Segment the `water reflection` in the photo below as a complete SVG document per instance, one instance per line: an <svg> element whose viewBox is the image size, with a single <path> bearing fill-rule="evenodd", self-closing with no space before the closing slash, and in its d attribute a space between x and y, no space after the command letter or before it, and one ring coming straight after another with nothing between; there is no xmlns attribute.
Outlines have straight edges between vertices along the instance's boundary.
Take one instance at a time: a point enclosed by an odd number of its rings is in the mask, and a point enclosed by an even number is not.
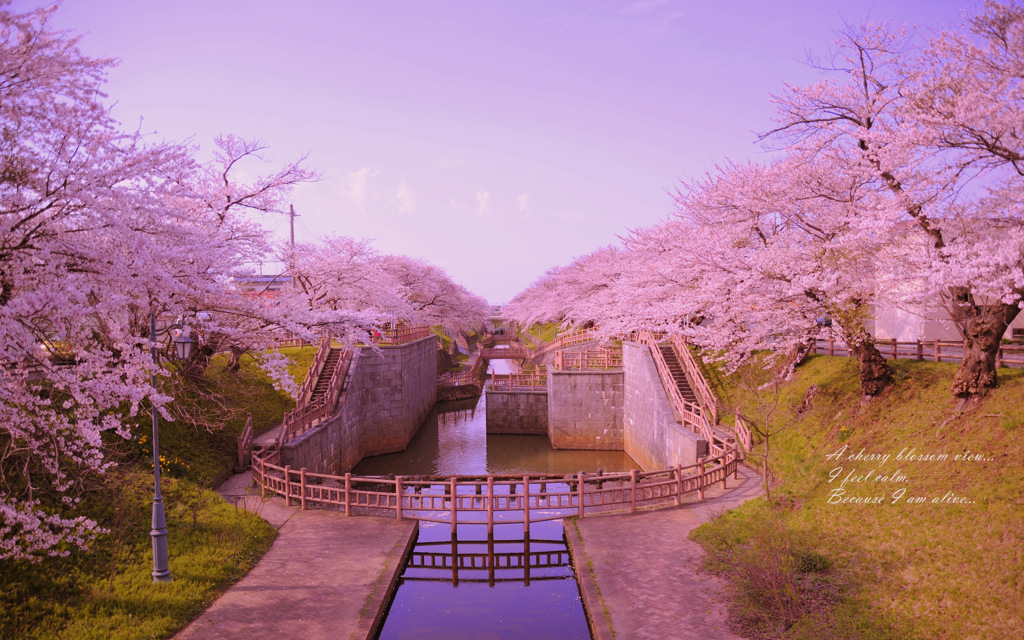
<svg viewBox="0 0 1024 640"><path fill-rule="evenodd" d="M357 475L468 475L541 473L556 475L574 474L581 471L594 472L600 469L611 472L639 468L623 451L553 450L546 435L487 435L486 430L486 393L479 398L447 403L439 403L425 420L405 451L364 459L352 472ZM507 361L491 361L491 368L497 373L508 372L512 365Z"/></svg>
<svg viewBox="0 0 1024 640"><path fill-rule="evenodd" d="M527 638L539 640L589 640L590 634L559 522L536 523L529 539L525 539L520 525L496 525L494 536L488 538L485 528L460 526L455 537L445 525L421 524L419 537L406 567L378 638L385 640L477 640L481 639L516 640Z"/></svg>
<svg viewBox="0 0 1024 640"><path fill-rule="evenodd" d="M526 536L522 524L495 524L493 536L488 536L486 525L459 524L453 536L450 525L421 522L417 542L407 563L378 638L386 640L521 640L582 640L591 638L563 534L561 520L534 522ZM352 472L357 475L473 475L574 474L580 471L623 471L638 467L624 452L553 450L546 436L486 435L486 395L479 399L439 404L424 422L404 452L364 459ZM492 361L489 372L508 373L516 367L511 361ZM466 512L459 519L484 519L484 513Z"/></svg>

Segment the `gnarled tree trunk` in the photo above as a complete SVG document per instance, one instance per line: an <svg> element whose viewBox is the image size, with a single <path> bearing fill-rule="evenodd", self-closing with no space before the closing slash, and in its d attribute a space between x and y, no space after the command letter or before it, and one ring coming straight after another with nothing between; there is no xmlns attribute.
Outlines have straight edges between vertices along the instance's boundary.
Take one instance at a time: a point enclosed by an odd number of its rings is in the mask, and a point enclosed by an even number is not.
<svg viewBox="0 0 1024 640"><path fill-rule="evenodd" d="M892 370L876 347L870 334L863 332L847 338L846 342L849 346L852 354L858 361L860 366L859 377L863 395L867 397L877 396L893 382Z"/></svg>
<svg viewBox="0 0 1024 640"><path fill-rule="evenodd" d="M952 394L965 400L982 396L997 384L996 358L1003 334L1021 310L1016 304L997 303L984 305L976 304L969 291L962 290L955 293L951 316L963 333L963 358L952 385Z"/></svg>

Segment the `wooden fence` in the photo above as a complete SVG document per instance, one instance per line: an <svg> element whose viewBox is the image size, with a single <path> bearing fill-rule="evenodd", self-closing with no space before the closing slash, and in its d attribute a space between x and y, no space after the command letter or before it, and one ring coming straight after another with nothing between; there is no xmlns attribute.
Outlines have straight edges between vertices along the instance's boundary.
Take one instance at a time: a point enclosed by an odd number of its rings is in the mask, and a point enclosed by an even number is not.
<svg viewBox="0 0 1024 640"><path fill-rule="evenodd" d="M446 372L441 374L438 378L438 386L443 387L451 387L469 385L480 385L478 373L471 370L456 372Z"/></svg>
<svg viewBox="0 0 1024 640"><path fill-rule="evenodd" d="M340 397L345 378L351 363L352 355L351 351L345 351L334 370L326 393L317 397L286 414L279 434L278 443L279 448L289 441L297 437L316 426L334 414Z"/></svg>
<svg viewBox="0 0 1024 640"><path fill-rule="evenodd" d="M363 477L346 474L342 476L312 473L281 465L279 450L259 451L253 453L253 479L263 492L283 496L289 506L295 500L303 510L313 506L338 508L346 514L393 515L399 520L409 519L450 524L453 533L459 524L486 525L490 534L495 524L521 524L528 533L531 523L574 516L580 517L635 510L646 507L678 506L685 495L694 494L703 500L705 488L719 483L726 489L729 475L737 476L738 458L736 450L731 448L720 455L689 466L646 472L634 470L625 473L599 474L578 473L574 476L509 476L445 477L427 476Z"/></svg>
<svg viewBox="0 0 1024 640"><path fill-rule="evenodd" d="M550 342L543 345L532 353L534 357L545 354L557 349L593 341L595 340L595 335L590 329L577 329L562 334L556 337Z"/></svg>
<svg viewBox="0 0 1024 640"><path fill-rule="evenodd" d="M301 406L310 401L312 393L331 349L331 338L326 336L320 339L317 351L314 356L314 359L307 371L306 375L297 395L298 401L298 405Z"/></svg>
<svg viewBox="0 0 1024 640"><path fill-rule="evenodd" d="M534 353L521 344L514 344L507 348L481 348L479 354L479 358L488 360L493 359L528 359L532 357Z"/></svg>
<svg viewBox="0 0 1024 640"><path fill-rule="evenodd" d="M311 346L317 344L298 337L290 337L288 338L275 338L274 343L275 348Z"/></svg>
<svg viewBox="0 0 1024 640"><path fill-rule="evenodd" d="M676 351L678 356L684 367L688 378L701 401L702 406L706 408L710 414L708 419L712 425L718 424L718 399L703 375L698 364L690 351L689 347L678 334L671 337L672 344Z"/></svg>
<svg viewBox="0 0 1024 640"><path fill-rule="evenodd" d="M963 341L898 341L894 339L875 339L875 346L883 356L892 359L930 360L934 362L961 362L963 358ZM1016 344L1006 344L999 347L996 356L996 367L1024 368L1024 345ZM813 353L835 356L848 356L852 355L848 346L841 342L831 339L815 341Z"/></svg>
<svg viewBox="0 0 1024 640"><path fill-rule="evenodd" d="M431 335L430 327L425 325L411 325L409 326L401 326L384 330L373 336L372 340L374 344L381 345L395 345L402 344L425 338Z"/></svg>
<svg viewBox="0 0 1024 640"><path fill-rule="evenodd" d="M516 391L546 389L547 385L547 375L545 371L538 371L530 373L498 374L492 373L490 378L491 384L491 390L498 391Z"/></svg>
<svg viewBox="0 0 1024 640"><path fill-rule="evenodd" d="M720 456L735 445L729 441L729 437L720 436L713 428L704 409L698 404L687 401L682 395L677 386L674 378L660 350L658 340L650 331L642 330L636 334L637 341L648 346L664 386L669 395L669 399L682 424L696 433L700 434L708 444L710 455L714 457ZM695 374L701 376L699 370Z"/></svg>
<svg viewBox="0 0 1024 640"><path fill-rule="evenodd" d="M622 352L621 347L617 348L605 347L607 348L588 348L583 351L577 352L555 351L554 369L561 371L574 370L599 370L622 369Z"/></svg>
<svg viewBox="0 0 1024 640"><path fill-rule="evenodd" d="M238 439L238 467L239 471L243 471L248 468L247 466L251 461L251 457L253 449L254 433L252 416L249 412L242 435Z"/></svg>
<svg viewBox="0 0 1024 640"><path fill-rule="evenodd" d="M753 444L751 428L748 421L742 417L738 409L735 412L735 419L734 428L740 443L744 448L744 452L750 453Z"/></svg>
<svg viewBox="0 0 1024 640"><path fill-rule="evenodd" d="M672 374L660 351L658 340L651 332L644 330L636 334L639 342L649 347L660 377L667 392L673 407L679 415L683 425L698 433L702 433L704 425L709 426L700 406L685 399L679 390Z"/></svg>

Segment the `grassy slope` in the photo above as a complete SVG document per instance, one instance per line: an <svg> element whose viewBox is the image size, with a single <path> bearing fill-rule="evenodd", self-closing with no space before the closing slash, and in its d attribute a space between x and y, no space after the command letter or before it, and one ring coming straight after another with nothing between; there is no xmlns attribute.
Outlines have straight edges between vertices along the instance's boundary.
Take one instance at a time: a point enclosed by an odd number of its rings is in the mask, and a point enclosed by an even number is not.
<svg viewBox="0 0 1024 640"><path fill-rule="evenodd" d="M275 389L251 359L244 358L238 375L224 371L225 360L216 360L204 376L208 389L225 395L226 409L201 408L204 419L222 427L212 432L180 422L161 422L161 452L167 461L162 467L172 583L153 586L149 526L153 476L148 445L149 422L142 418L131 443L112 443L123 463L79 506L79 513L98 520L110 532L98 538L89 552L75 552L66 558L54 558L32 565L21 562L0 562L0 638L28 638L123 639L168 637L198 615L228 587L247 573L272 544L276 531L259 517L234 508L209 489L213 480L230 470L236 458L236 440L244 425L246 413L252 412L257 433L275 424L295 403ZM293 359L292 374L300 381L315 354L315 347L281 350Z"/></svg>
<svg viewBox="0 0 1024 640"><path fill-rule="evenodd" d="M555 323L546 323L542 324L535 324L524 331L538 338L544 342L549 342L553 340L557 331L558 325Z"/></svg>
<svg viewBox="0 0 1024 640"><path fill-rule="evenodd" d="M813 382L821 389L811 408L772 441L774 467L782 480L776 492L786 506L769 515L761 499L698 531L696 537L712 549L741 549L757 519L779 516L787 529L836 563L832 571L849 583L848 598L833 610L833 637L984 638L1024 637L1024 465L1024 372L1000 370L1000 386L976 408L959 414L948 391L956 366L902 361L896 363L897 384L882 396L864 405L860 402L855 361L816 355L800 368L783 393L783 406L796 407ZM880 496L884 504L829 504L830 494L854 467L859 475L874 469L876 474L900 471L906 481L848 483L846 496ZM752 416L758 412L749 399L725 378L725 394ZM901 450L914 448L916 454L949 454L948 461L896 461ZM845 458L862 450L870 454L892 454L887 463L851 461ZM814 624L797 624L786 637L823 637ZM970 504L936 504L949 492L967 498ZM956 454L983 453L984 461L955 461ZM825 458L847 444L842 460ZM907 504L911 495L928 498L924 504ZM905 495L893 505L892 493L905 487ZM840 476L830 483L829 474L841 466Z"/></svg>

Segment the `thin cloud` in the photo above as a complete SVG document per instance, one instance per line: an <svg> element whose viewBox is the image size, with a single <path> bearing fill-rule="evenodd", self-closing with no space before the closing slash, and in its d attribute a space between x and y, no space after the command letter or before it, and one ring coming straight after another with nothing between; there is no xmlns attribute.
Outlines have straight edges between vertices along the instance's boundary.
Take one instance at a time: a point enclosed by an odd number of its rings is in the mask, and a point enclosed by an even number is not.
<svg viewBox="0 0 1024 640"><path fill-rule="evenodd" d="M392 203L397 204L397 209L400 214L407 215L412 215L416 210L416 202L410 185L403 180L399 185L395 195L392 199Z"/></svg>
<svg viewBox="0 0 1024 640"><path fill-rule="evenodd" d="M478 209L478 216L484 216L489 215L490 211L490 193L482 189L478 189L477 195Z"/></svg>
<svg viewBox="0 0 1024 640"><path fill-rule="evenodd" d="M348 172L349 187L347 195L357 207L362 215L366 215L366 206L369 196L369 183L370 179L378 175L379 171L373 171L365 166L357 171Z"/></svg>

